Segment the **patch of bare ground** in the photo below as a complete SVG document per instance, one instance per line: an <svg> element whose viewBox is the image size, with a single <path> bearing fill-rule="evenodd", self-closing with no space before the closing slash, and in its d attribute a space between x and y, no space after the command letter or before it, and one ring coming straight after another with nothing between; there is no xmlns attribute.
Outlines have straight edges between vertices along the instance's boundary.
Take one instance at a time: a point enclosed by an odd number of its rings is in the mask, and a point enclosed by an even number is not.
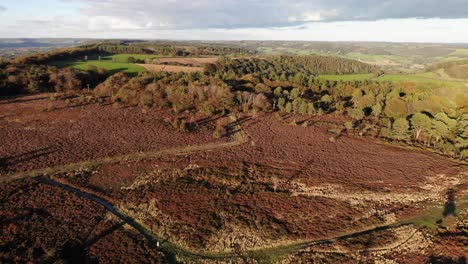
<svg viewBox="0 0 468 264"><path fill-rule="evenodd" d="M163 121L166 115L163 111L154 110L142 112L141 108L135 107L115 108L110 105L92 104L82 105L68 103L62 100L52 101L48 98L52 95L38 95L0 101L0 147L1 171L6 172L17 172L36 169L125 154L154 151L171 148L212 142L216 141L208 131L190 132L176 131ZM50 111L46 109L51 105Z"/></svg>
<svg viewBox="0 0 468 264"><path fill-rule="evenodd" d="M138 64L138 65L143 67L147 70L153 72L201 72L204 70L201 67L183 66L168 65L150 64Z"/></svg>

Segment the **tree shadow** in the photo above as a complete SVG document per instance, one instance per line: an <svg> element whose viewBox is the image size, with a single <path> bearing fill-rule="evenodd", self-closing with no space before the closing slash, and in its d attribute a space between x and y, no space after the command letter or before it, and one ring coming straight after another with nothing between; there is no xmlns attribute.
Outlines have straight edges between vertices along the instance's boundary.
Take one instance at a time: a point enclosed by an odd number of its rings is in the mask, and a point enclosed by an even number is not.
<svg viewBox="0 0 468 264"><path fill-rule="evenodd" d="M92 246L100 240L111 234L117 230L124 226L125 222L121 222L116 224L115 224L110 227L94 237L93 239L89 240L84 243L83 248L88 248Z"/></svg>
<svg viewBox="0 0 468 264"><path fill-rule="evenodd" d="M12 167L17 165L21 163L27 162L55 152L55 150L51 147L45 147L47 148L43 148L31 151L21 154L15 155L8 157L1 157L0 160L0 170L5 170L9 167Z"/></svg>
<svg viewBox="0 0 468 264"><path fill-rule="evenodd" d="M31 94L27 94L25 95L21 95L4 97L0 97L0 105L3 105L17 103L29 102L43 100L47 99L47 97L43 97L27 98L22 98L25 97L31 96Z"/></svg>
<svg viewBox="0 0 468 264"><path fill-rule="evenodd" d="M52 217L52 215L44 209L40 208L25 207L20 209L26 212L21 213L23 214L16 215L12 218L4 219L6 218L4 218L0 220L0 224L3 226L7 226L10 224L16 224L20 221L24 220L28 220L35 215L40 216L45 218Z"/></svg>
<svg viewBox="0 0 468 264"><path fill-rule="evenodd" d="M467 258L464 256L456 257L454 258L445 256L441 256L431 255L429 258L428 263L435 264L466 264L467 262Z"/></svg>
<svg viewBox="0 0 468 264"><path fill-rule="evenodd" d="M455 190L453 189L449 189L446 195L447 199L444 206L443 215L445 217L452 215L453 217L456 213L455 194Z"/></svg>

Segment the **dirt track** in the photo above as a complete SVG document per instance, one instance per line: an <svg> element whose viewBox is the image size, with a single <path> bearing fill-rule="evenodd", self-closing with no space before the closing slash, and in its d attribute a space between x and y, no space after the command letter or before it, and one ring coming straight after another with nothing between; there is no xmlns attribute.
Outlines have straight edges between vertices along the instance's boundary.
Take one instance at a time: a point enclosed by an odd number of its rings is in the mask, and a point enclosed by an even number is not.
<svg viewBox="0 0 468 264"><path fill-rule="evenodd" d="M36 179L40 182L51 185L102 205L105 209L119 218L132 227L152 243L153 247L157 244L161 246L166 256L175 261L174 253L166 250L161 238L159 238L149 229L127 214L122 212L109 202L100 197L90 193L85 190L76 188L65 183L56 181L48 178L41 177ZM382 225L370 227L366 229L351 232L337 236L318 240L304 241L290 244L280 245L268 248L269 251L279 250L284 248L293 247L298 248L296 250L310 248L315 246L331 244L338 241L370 234L377 231L388 230L408 225L404 219L398 222ZM239 257L237 253L215 253L211 252L207 254L193 252L179 247L177 250L179 257L183 256L198 259L207 259L216 260L231 259ZM416 228L409 236L396 243L386 246L375 248L368 248L364 251L369 252L387 251L395 249L407 243L419 231ZM350 254L350 250L318 250L310 249L307 253L329 253ZM246 252L246 255L254 255L258 252L265 250L262 248ZM356 254L364 250L355 250ZM169 246L174 248L174 245Z"/></svg>
<svg viewBox="0 0 468 264"><path fill-rule="evenodd" d="M388 228L400 225L410 214L404 215L406 211L416 210L435 202L442 202L447 188L464 183L457 175L465 166L428 152L385 145L371 139L346 136L333 140L327 130L342 121L339 116L325 116L309 119L310 126L306 127L289 125L293 118L300 123L300 117L279 118L269 114L240 120L246 136L234 137L234 141L204 142L179 146L172 141L162 149L92 159L86 162L64 163L50 168L9 175L6 179L16 179L45 173L60 174L91 165L97 170L95 174L59 175L76 190L95 190L111 198L114 203L107 206L129 209L123 217L129 217L141 226L150 226L152 234L168 234L172 241L185 247L185 241L193 242L183 251L192 257L196 251L225 252L211 257L222 258L231 256L232 245L226 245L223 239L247 243L245 251L255 255L260 250L273 246L272 250L293 247L303 248L369 232L379 228ZM32 116L43 122L52 116L62 117L58 122L63 128L66 118L55 112L47 113L47 119L26 113L33 110L23 106L21 114L12 109L12 114L25 121ZM107 185L99 180L110 178L119 185ZM0 122L16 122L11 117L5 116ZM309 243L290 243L286 241L312 241ZM17 143L5 141L10 147ZM205 245L195 249L192 244ZM119 170L126 170L120 175Z"/></svg>

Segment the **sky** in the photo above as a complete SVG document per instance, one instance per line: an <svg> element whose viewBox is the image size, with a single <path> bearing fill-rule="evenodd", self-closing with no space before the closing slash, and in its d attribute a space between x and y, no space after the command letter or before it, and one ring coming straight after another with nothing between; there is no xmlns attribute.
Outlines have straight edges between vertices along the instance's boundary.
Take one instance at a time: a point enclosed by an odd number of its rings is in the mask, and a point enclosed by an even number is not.
<svg viewBox="0 0 468 264"><path fill-rule="evenodd" d="M62 0L0 0L0 38L111 38L160 39L195 40L294 40L317 41L370 41L468 43L468 0L236 0Z"/></svg>

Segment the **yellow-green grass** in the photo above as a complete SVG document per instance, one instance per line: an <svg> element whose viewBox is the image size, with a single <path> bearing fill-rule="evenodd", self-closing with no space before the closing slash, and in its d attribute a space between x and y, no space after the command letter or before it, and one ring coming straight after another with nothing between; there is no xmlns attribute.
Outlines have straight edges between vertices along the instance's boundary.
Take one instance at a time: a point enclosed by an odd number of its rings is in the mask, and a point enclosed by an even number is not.
<svg viewBox="0 0 468 264"><path fill-rule="evenodd" d="M134 57L132 58L143 60L148 59L161 57L162 56L151 54L153 55L143 54L116 54L114 55L105 57L106 59L110 59L114 58L117 62L127 62L129 57Z"/></svg>
<svg viewBox="0 0 468 264"><path fill-rule="evenodd" d="M145 71L145 69L139 65L133 64L127 62L129 57L133 57L136 59L140 59L142 60L150 58L154 58L159 57L158 55L136 54L116 54L114 55L107 55L97 56L99 55L88 56L88 61L84 61L84 57L81 59L65 60L52 62L51 64L60 68L69 67L82 70L88 70L90 65L105 69L112 73L120 72L124 72L132 75L136 75L137 73Z"/></svg>
<svg viewBox="0 0 468 264"><path fill-rule="evenodd" d="M443 213L445 208L446 207L440 205L432 207L427 210L422 214L418 216L408 220L406 222L414 224L419 226L431 228L433 229L437 227L437 224L443 221L444 217ZM465 197L455 202L455 215L457 215L468 208L468 197Z"/></svg>
<svg viewBox="0 0 468 264"><path fill-rule="evenodd" d="M122 72L127 73L132 75L142 72L146 71L144 68L138 65L129 63L112 62L112 60L100 60L102 61L97 60L79 61L68 60L66 61L57 61L51 64L55 66L62 68L66 67L70 67L81 70L88 70L90 65L96 66L96 67L105 69L111 73Z"/></svg>
<svg viewBox="0 0 468 264"><path fill-rule="evenodd" d="M468 57L468 49L457 49L448 56L457 56Z"/></svg>
<svg viewBox="0 0 468 264"><path fill-rule="evenodd" d="M447 57L438 57L434 60L437 62L446 62L457 61L466 59L466 57L462 57L454 56L451 55Z"/></svg>
<svg viewBox="0 0 468 264"><path fill-rule="evenodd" d="M416 74L387 74L383 76L375 79L378 80L385 81L402 82L400 81L407 82L412 82L418 84L433 84L441 86L451 86L449 87L461 86L463 85L463 81L445 79L445 78L438 76L433 73L420 73Z"/></svg>
<svg viewBox="0 0 468 264"><path fill-rule="evenodd" d="M369 80L373 78L375 76L372 74L347 74L343 75L320 75L319 78L323 80L338 81L356 81Z"/></svg>
<svg viewBox="0 0 468 264"><path fill-rule="evenodd" d="M359 74L337 75L320 75L319 78L323 80L341 81L357 81L370 80L381 81L404 82L412 82L418 84L433 84L441 86L454 87L466 87L464 83L468 83L468 80L464 80L458 79L448 78L444 75L438 72L426 72L428 73L408 74L386 74L380 77L376 77L372 74Z"/></svg>
<svg viewBox="0 0 468 264"><path fill-rule="evenodd" d="M447 76L442 75L438 72L426 72L428 73L408 74L387 74L381 77L376 77L371 74L362 74L340 75L322 75L318 78L322 80L339 81L362 81L366 80L381 81L389 81L397 83L400 82L409 82L425 88L430 89L432 94L445 98L455 105L464 104L464 103L468 89L468 80L443 78Z"/></svg>
<svg viewBox="0 0 468 264"><path fill-rule="evenodd" d="M353 59L360 59L364 61L373 62L378 63L376 62L388 61L399 64L408 64L412 62L407 58L399 56L381 55L376 55L366 54L358 52L351 52L347 54L346 53L346 57Z"/></svg>

